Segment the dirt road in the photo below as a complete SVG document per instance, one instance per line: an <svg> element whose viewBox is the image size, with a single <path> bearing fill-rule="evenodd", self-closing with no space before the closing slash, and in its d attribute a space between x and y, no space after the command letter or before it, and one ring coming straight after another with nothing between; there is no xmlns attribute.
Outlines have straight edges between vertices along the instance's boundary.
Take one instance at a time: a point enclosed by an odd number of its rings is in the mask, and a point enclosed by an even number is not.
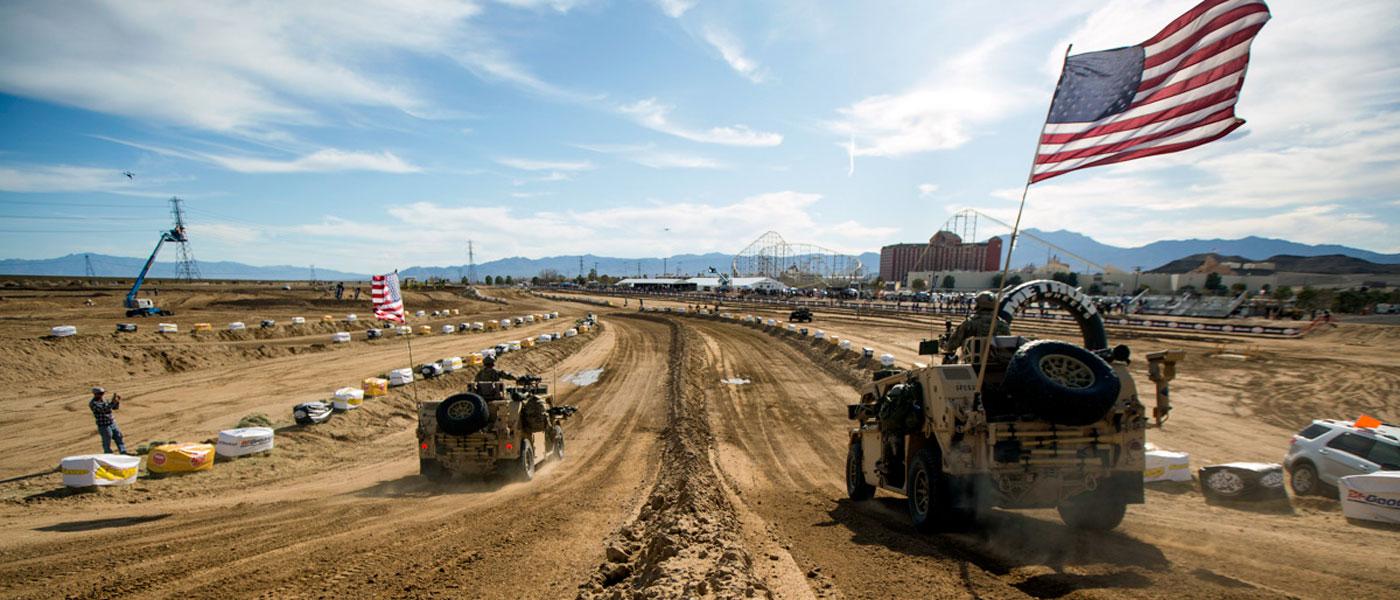
<svg viewBox="0 0 1400 600"><path fill-rule="evenodd" d="M852 374L814 364L813 353L754 328L696 318L611 311L600 332L504 357L505 368L559 375L559 401L581 407L568 426L568 456L525 485L431 484L416 475L413 392L403 389L315 428L283 428L273 455L219 464L214 471L85 494L68 493L52 475L0 483L0 597L456 597L511 598L710 597L846 598L959 597L1327 597L1339 590L1370 597L1384 597L1400 586L1385 549L1400 546L1400 532L1359 528L1342 520L1335 501L1309 497L1272 512L1208 505L1192 486L1152 487L1116 533L1070 533L1052 511L995 511L973 531L932 535L911 532L902 500L882 494L861 504L847 501L842 478ZM1177 408L1167 428L1150 434L1158 445L1191 452L1194 466L1222 460L1278 460L1296 421L1325 410L1395 414L1396 362L1379 349L1393 341L1394 331L1340 331L1312 342L1258 344L1238 359L1222 359L1211 342L1136 337L1126 340L1136 353L1184 343L1192 353L1174 389ZM119 415L123 428L208 434L253 411L285 416L288 406L403 362L400 344L360 344L269 356L235 354L157 375L126 375L120 385L138 400ZM6 475L30 473L96 443L82 399L47 391L6 401L0 429ZM851 317L826 319L826 331L890 348L906 365L927 324ZM415 354L438 358L560 327L538 324L504 332L414 339ZM566 316L596 310L580 304L516 298L511 312L553 309ZM418 394L438 398L461 384L451 377L416 384ZM1314 373L1315 344L1331 348L1325 359L1346 368ZM568 376L602 368L595 382ZM243 341L192 344L207 349Z"/></svg>

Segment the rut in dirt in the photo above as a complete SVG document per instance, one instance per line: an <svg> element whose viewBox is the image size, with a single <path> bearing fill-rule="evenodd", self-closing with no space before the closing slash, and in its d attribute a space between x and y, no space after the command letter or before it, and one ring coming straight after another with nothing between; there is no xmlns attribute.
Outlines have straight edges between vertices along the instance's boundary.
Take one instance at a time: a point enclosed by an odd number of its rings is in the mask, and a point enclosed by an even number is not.
<svg viewBox="0 0 1400 600"><path fill-rule="evenodd" d="M638 316L630 317L667 324L671 336L667 388L667 424L662 434L664 441L658 478L635 519L606 542L606 560L580 588L579 599L681 597L732 598L772 597L771 593L754 571L751 558L739 536L740 525L735 508L725 497L721 483L710 459L714 446L703 395L699 392L697 379L686 374L702 365L693 362L687 346L689 333L672 320Z"/></svg>

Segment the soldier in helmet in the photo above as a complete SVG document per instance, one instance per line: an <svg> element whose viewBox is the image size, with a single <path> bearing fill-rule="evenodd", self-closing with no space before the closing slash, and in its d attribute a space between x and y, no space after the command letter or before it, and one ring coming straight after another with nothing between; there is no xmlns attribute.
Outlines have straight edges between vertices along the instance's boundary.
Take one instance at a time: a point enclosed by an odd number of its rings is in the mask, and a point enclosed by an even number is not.
<svg viewBox="0 0 1400 600"><path fill-rule="evenodd" d="M1010 332L1009 325L1003 320L994 317L996 300L994 294L988 291L984 291L977 294L974 301L974 314L961 323L949 336L944 348L945 353L951 354L957 351L967 339L977 337L985 337L994 321L996 322L996 335L1008 335Z"/></svg>
<svg viewBox="0 0 1400 600"><path fill-rule="evenodd" d="M509 380L513 381L517 380L517 376L509 372L501 370L495 368L495 357L488 356L483 359L483 368L476 374L475 381L481 383L495 383L504 380Z"/></svg>

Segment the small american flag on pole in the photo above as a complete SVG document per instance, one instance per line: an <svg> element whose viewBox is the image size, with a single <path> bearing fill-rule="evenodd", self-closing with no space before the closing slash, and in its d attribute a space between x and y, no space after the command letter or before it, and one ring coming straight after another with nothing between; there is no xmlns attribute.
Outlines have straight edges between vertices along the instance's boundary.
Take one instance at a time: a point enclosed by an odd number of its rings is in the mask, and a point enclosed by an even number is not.
<svg viewBox="0 0 1400 600"><path fill-rule="evenodd" d="M405 323L405 311L400 289L398 276L396 272L385 275L373 275L372 280L372 298L374 315L377 320Z"/></svg>
<svg viewBox="0 0 1400 600"><path fill-rule="evenodd" d="M1205 0L1140 45L1067 57L1037 152L1030 183L1036 182L1080 169L1180 151L1218 140L1245 123L1233 114L1249 62L1251 42L1270 17L1268 8L1262 0Z"/></svg>

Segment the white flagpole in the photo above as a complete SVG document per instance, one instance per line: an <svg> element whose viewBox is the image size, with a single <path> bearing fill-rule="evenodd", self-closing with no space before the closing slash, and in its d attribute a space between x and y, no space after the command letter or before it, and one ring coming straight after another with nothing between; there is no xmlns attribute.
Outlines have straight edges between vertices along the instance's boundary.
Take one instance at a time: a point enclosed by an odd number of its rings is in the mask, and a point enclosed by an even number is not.
<svg viewBox="0 0 1400 600"><path fill-rule="evenodd" d="M1004 292L1007 287L1007 281L1027 195L1034 176L1035 161L1057 95L1063 82L1065 65L1073 44L1069 44L1065 51L1061 73L1059 78L1039 134L1036 139L1035 150L1021 196L1018 211L1008 243L1000 284L996 291L993 317L980 353L980 358L976 393L980 396L984 385L990 351L999 321L999 311Z"/></svg>

